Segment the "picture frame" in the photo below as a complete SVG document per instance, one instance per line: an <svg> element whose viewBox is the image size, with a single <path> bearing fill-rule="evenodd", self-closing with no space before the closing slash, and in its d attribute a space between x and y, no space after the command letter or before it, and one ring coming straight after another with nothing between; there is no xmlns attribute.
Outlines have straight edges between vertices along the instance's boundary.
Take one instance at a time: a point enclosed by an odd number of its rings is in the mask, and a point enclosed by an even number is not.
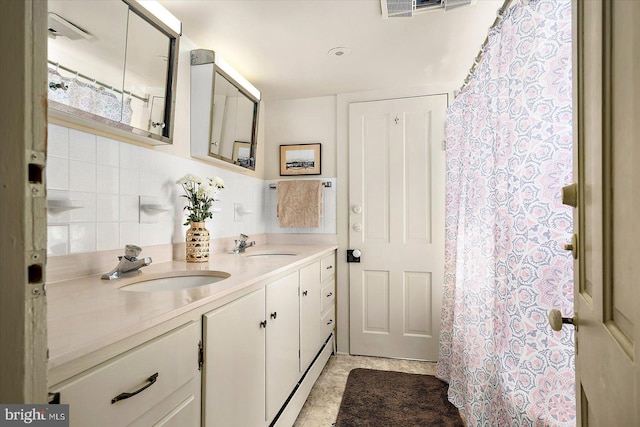
<svg viewBox="0 0 640 427"><path fill-rule="evenodd" d="M232 159L233 163L241 166L246 167L253 166L251 160L251 143L242 141L235 141L233 148Z"/></svg>
<svg viewBox="0 0 640 427"><path fill-rule="evenodd" d="M280 176L316 175L321 175L321 143L306 143L304 144L298 144L280 145Z"/></svg>

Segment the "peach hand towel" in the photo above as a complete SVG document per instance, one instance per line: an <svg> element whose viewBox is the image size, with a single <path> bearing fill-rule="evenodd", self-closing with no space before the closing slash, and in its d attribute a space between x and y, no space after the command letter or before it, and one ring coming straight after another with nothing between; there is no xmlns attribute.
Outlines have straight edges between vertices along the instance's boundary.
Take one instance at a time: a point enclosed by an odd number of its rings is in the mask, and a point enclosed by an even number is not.
<svg viewBox="0 0 640 427"><path fill-rule="evenodd" d="M277 210L280 227L319 227L323 206L322 207L323 188L322 181L318 180L288 180L277 182L278 201Z"/></svg>

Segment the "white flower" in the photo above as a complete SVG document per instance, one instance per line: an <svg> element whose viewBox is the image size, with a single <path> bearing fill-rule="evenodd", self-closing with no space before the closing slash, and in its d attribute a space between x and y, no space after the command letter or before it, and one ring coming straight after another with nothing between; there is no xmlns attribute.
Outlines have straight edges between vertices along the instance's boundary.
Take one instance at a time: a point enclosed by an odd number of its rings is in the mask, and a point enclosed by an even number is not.
<svg viewBox="0 0 640 427"><path fill-rule="evenodd" d="M209 180L210 185L220 189L220 188L224 188L224 183L223 179L217 176L212 178L210 177L208 178Z"/></svg>
<svg viewBox="0 0 640 427"><path fill-rule="evenodd" d="M186 175L176 181L177 184L181 184L183 185L188 183L192 183L201 184L202 180L198 177L192 174L186 174Z"/></svg>
<svg viewBox="0 0 640 427"><path fill-rule="evenodd" d="M215 195L214 188L208 183L201 183L199 187L197 192L198 198L208 197L210 198Z"/></svg>

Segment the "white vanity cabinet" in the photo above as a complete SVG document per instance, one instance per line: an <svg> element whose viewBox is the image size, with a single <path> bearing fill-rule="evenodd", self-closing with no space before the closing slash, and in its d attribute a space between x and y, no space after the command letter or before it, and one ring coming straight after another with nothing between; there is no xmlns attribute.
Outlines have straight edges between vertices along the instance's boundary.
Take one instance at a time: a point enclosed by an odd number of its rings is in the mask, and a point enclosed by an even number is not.
<svg viewBox="0 0 640 427"><path fill-rule="evenodd" d="M321 313L321 263L319 261L300 269L300 370L303 374L311 363L316 355L322 344Z"/></svg>
<svg viewBox="0 0 640 427"><path fill-rule="evenodd" d="M331 255L326 257L321 260L321 292L320 296L321 300L321 340L324 341L334 330L336 325L335 316L335 296L336 292L335 285L335 254L332 253Z"/></svg>
<svg viewBox="0 0 640 427"><path fill-rule="evenodd" d="M135 425L195 426L200 424L200 379L198 351L201 334L201 322L191 322L145 343L64 382L51 388L60 404L69 404L71 426L87 426L107 423L114 426Z"/></svg>
<svg viewBox="0 0 640 427"><path fill-rule="evenodd" d="M334 252L329 256L280 274L277 279L267 279L263 287L233 301L204 315L203 417L205 426L243 427L280 426L291 426L332 351L332 342L328 340L334 324ZM324 290L332 294L326 301L322 298Z"/></svg>
<svg viewBox="0 0 640 427"><path fill-rule="evenodd" d="M203 415L206 426L230 427L235 426L262 426L265 422L265 328L266 324L265 307L265 289L262 288L225 305L203 316L204 359L203 378Z"/></svg>
<svg viewBox="0 0 640 427"><path fill-rule="evenodd" d="M299 320L299 273L297 271L266 285L267 326L266 331L266 392L267 420L272 420L276 415L294 388L299 378L299 335L300 331Z"/></svg>

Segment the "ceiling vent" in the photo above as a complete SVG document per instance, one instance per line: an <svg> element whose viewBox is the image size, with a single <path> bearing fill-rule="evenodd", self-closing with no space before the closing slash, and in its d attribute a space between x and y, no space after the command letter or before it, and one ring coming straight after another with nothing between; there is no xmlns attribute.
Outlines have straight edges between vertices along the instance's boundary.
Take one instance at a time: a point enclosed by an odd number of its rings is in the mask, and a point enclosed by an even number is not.
<svg viewBox="0 0 640 427"><path fill-rule="evenodd" d="M439 10L449 11L458 7L475 4L476 0L380 0L383 18L408 18L412 17L416 14L430 11Z"/></svg>
<svg viewBox="0 0 640 427"><path fill-rule="evenodd" d="M73 40L85 39L87 40L95 38L90 33L68 21L62 17L52 12L48 12L48 31L50 36L54 37L63 36Z"/></svg>

